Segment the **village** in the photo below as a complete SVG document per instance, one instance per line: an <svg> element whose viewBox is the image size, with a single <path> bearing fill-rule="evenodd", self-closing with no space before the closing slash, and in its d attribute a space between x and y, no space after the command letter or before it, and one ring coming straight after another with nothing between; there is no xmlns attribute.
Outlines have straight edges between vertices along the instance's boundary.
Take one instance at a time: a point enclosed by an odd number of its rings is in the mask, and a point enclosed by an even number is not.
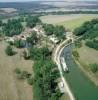
<svg viewBox="0 0 98 100"><path fill-rule="evenodd" d="M45 33L45 31L43 27L41 26L43 25L37 25L33 28L28 28L26 27L22 33L18 35L15 35L11 37L7 37L5 38L6 42L10 42L14 43L15 41L20 40L25 44L26 44L26 42L27 38L31 36L34 31L36 33L38 38L43 38L41 37L46 38L47 38L49 43L50 43L52 47L53 44L54 47L63 40L58 39L54 34L52 35L47 36ZM69 31L67 33L65 30L65 35L66 39L71 40L73 39L73 33Z"/></svg>

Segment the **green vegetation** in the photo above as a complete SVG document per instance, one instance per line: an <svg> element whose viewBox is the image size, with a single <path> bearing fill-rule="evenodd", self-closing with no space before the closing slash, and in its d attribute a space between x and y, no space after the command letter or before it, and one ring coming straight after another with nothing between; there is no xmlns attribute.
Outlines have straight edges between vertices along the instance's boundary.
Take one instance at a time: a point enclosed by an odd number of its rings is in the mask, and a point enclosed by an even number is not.
<svg viewBox="0 0 98 100"><path fill-rule="evenodd" d="M29 60L30 59L30 55L28 51L24 50L23 52L23 56L25 60Z"/></svg>
<svg viewBox="0 0 98 100"><path fill-rule="evenodd" d="M14 46L18 48L23 48L25 46L25 42L19 39L20 40L16 40L15 39Z"/></svg>
<svg viewBox="0 0 98 100"><path fill-rule="evenodd" d="M57 39L65 39L65 28L62 26L55 26L51 24L43 24L43 27L46 33L46 35L55 35L55 36L59 38Z"/></svg>
<svg viewBox="0 0 98 100"><path fill-rule="evenodd" d="M77 59L80 57L78 52L75 50L72 51L73 56Z"/></svg>
<svg viewBox="0 0 98 100"><path fill-rule="evenodd" d="M23 29L23 27L20 21L16 19L11 19L13 20L8 20L8 22L4 25L3 30L3 31L6 36L10 36L17 35L21 34L21 33Z"/></svg>
<svg viewBox="0 0 98 100"><path fill-rule="evenodd" d="M44 60L51 56L50 53L51 55L51 53L47 47L39 48L34 48L33 46L30 50L30 58L34 60L39 60L44 59Z"/></svg>
<svg viewBox="0 0 98 100"><path fill-rule="evenodd" d="M34 81L35 80L31 77L26 79L28 80L27 81L29 85L33 85Z"/></svg>
<svg viewBox="0 0 98 100"><path fill-rule="evenodd" d="M79 36L83 35L83 38L82 39L86 40L86 44L85 42L86 46L87 46L91 48L93 48L97 50L98 50L98 40L95 39L98 37L98 19L93 19L93 20L86 22L80 27L75 29L74 31L75 35Z"/></svg>
<svg viewBox="0 0 98 100"><path fill-rule="evenodd" d="M32 28L36 26L36 24L41 23L40 19L36 16L29 16L26 18L27 26L28 27Z"/></svg>
<svg viewBox="0 0 98 100"><path fill-rule="evenodd" d="M75 41L75 47L77 48L81 48L82 46L82 41L78 40L79 41Z"/></svg>
<svg viewBox="0 0 98 100"><path fill-rule="evenodd" d="M1 19L0 22L0 28L3 24L2 20Z"/></svg>
<svg viewBox="0 0 98 100"><path fill-rule="evenodd" d="M34 92L34 96L35 100L59 100L59 98L61 95L57 87L57 82L56 80L59 76L58 70L56 65L55 65L51 59L51 54L50 50L46 47L39 48L35 47L31 47L29 53L30 51L30 58L34 60L35 62L33 66L34 75L33 88ZM31 83L33 82L30 82L30 79L29 82Z"/></svg>
<svg viewBox="0 0 98 100"><path fill-rule="evenodd" d="M56 70L56 66L51 60L47 59L49 60L42 60L35 62L34 67L33 65L34 74L35 78L34 76L34 82L33 86L34 84L33 88L34 92L34 96L35 100L59 100L59 98L61 95L59 92L58 88L57 90L57 84L56 79L59 75L57 70L56 72L57 68Z"/></svg>
<svg viewBox="0 0 98 100"><path fill-rule="evenodd" d="M32 46L38 43L38 38L36 32L33 32L31 36L29 38L28 36L26 40L27 42L27 43L32 45Z"/></svg>
<svg viewBox="0 0 98 100"><path fill-rule="evenodd" d="M96 30L97 30L98 19L93 19L93 20L85 22L82 26L79 27L74 30L74 34L78 36L83 35L93 34L91 33ZM88 38L88 37L87 36L87 38Z"/></svg>
<svg viewBox="0 0 98 100"><path fill-rule="evenodd" d="M15 53L12 48L11 46L7 46L5 50L5 53L9 56L13 56Z"/></svg>
<svg viewBox="0 0 98 100"><path fill-rule="evenodd" d="M86 47L87 46L91 48L93 48L97 50L98 50L98 40L93 40L91 41L86 41L85 45L86 43Z"/></svg>
<svg viewBox="0 0 98 100"><path fill-rule="evenodd" d="M13 71L15 72L18 79L27 79L31 77L31 74L26 71L23 71L18 68L17 68Z"/></svg>
<svg viewBox="0 0 98 100"><path fill-rule="evenodd" d="M98 72L98 64L91 64L89 65L92 72L94 73Z"/></svg>
<svg viewBox="0 0 98 100"><path fill-rule="evenodd" d="M33 32L30 36L26 38L26 40L19 39L15 39L14 43L10 43L11 45L7 47L5 51L7 54L8 55L13 55L13 51L11 46L14 46L18 48L22 48L26 46L28 47L27 49L22 52L23 56L23 57L25 60L29 60L29 59L34 61L33 69L34 71L34 79L33 76L27 71L25 71L18 68L15 69L15 71L17 79L23 80L27 80L28 84L32 85L34 89L34 99L37 100L59 100L59 97L61 97L61 94L57 86L57 80L60 76L56 65L53 62L51 58L52 52L49 48L44 45L45 46L38 46L39 38L36 32ZM8 21L3 27L3 31L6 36L12 37L12 36L21 34L21 33L23 30L23 24L22 22L26 21L26 27L32 28L36 26L38 23L42 24L38 17L34 16L27 16L27 18L26 19L22 18L8 20ZM62 26L56 26L45 24L44 23L43 27L45 30L47 36L51 35L55 35L57 38L61 40L65 38L65 28ZM45 42L44 40L43 42Z"/></svg>

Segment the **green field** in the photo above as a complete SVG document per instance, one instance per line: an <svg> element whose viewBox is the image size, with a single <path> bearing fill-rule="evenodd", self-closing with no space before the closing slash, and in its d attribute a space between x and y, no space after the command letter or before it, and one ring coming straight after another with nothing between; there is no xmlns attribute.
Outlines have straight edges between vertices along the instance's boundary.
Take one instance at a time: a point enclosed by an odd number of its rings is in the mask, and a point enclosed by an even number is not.
<svg viewBox="0 0 98 100"><path fill-rule="evenodd" d="M98 18L98 15L83 15L79 17L79 18L65 21L60 23L57 23L57 25L62 25L68 29L73 30L78 27L82 25L85 21L89 21L95 18Z"/></svg>

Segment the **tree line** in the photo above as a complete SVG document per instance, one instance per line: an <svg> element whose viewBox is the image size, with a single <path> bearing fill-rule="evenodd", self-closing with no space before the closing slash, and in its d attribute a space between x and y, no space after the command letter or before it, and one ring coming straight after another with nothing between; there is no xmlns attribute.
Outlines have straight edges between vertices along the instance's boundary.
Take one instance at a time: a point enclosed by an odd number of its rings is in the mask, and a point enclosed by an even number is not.
<svg viewBox="0 0 98 100"><path fill-rule="evenodd" d="M66 34L65 29L63 26L55 26L51 24L43 24L43 27L45 31L46 35L50 36L48 35L55 35L59 40L60 38L60 40L65 38L65 32Z"/></svg>

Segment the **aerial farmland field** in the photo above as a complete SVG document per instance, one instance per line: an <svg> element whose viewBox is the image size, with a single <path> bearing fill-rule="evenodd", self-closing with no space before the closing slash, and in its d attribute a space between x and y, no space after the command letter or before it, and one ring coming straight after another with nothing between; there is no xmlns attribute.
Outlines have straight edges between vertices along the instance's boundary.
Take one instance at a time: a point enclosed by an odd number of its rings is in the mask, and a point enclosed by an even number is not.
<svg viewBox="0 0 98 100"><path fill-rule="evenodd" d="M22 70L25 70L31 73L32 73L32 62L30 61L26 61L20 57L20 54L16 54L15 56L11 57L6 56L5 51L6 45L8 45L4 42L0 42L0 100L33 100L32 97L32 86L28 85L28 83L26 81L22 80L21 81L16 78L14 70L18 67L19 68ZM21 52L20 50L17 52Z"/></svg>
<svg viewBox="0 0 98 100"><path fill-rule="evenodd" d="M57 25L62 25L68 29L73 30L81 25L86 21L90 21L91 19L98 18L98 15L94 15L90 14L86 15L88 14L74 14L70 15L54 15L42 16L41 19L44 23L52 24Z"/></svg>

